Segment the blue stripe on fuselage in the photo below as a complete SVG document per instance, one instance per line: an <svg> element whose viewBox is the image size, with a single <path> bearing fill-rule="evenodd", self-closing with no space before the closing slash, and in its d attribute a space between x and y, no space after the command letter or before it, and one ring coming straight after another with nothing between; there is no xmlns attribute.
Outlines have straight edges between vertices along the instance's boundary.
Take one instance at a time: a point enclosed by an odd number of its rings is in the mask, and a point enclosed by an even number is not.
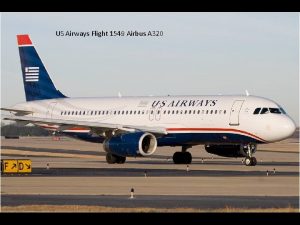
<svg viewBox="0 0 300 225"><path fill-rule="evenodd" d="M209 143L230 144L238 144L242 143L246 144L251 143L265 143L258 140L244 135L232 133L171 133L165 136L157 138L158 146L172 146L193 145ZM99 136L95 136L88 133L67 132L63 133L74 138L90 142L97 143L101 143L106 139Z"/></svg>

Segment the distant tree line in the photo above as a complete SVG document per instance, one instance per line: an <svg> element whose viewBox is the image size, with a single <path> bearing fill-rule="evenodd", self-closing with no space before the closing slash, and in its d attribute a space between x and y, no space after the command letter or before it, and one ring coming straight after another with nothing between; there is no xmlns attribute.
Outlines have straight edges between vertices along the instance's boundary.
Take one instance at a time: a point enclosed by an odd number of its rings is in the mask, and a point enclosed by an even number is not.
<svg viewBox="0 0 300 225"><path fill-rule="evenodd" d="M5 125L1 124L1 136L13 137L16 136L47 136L51 135L51 132L36 126L28 126L13 124Z"/></svg>

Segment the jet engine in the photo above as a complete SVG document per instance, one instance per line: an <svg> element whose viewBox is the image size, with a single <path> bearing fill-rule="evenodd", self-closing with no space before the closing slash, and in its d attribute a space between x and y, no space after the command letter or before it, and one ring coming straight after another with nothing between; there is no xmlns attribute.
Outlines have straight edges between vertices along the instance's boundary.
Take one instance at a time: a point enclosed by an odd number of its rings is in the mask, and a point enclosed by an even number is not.
<svg viewBox="0 0 300 225"><path fill-rule="evenodd" d="M104 141L103 144L104 149L107 153L111 153L120 156L134 156L132 157L139 156L148 156L152 155L155 151L157 147L157 140L155 136L153 134L141 132L138 132L134 133L129 133L112 137Z"/></svg>
<svg viewBox="0 0 300 225"><path fill-rule="evenodd" d="M243 145L205 145L205 150L209 153L225 157L243 157L247 156L246 151L246 150Z"/></svg>

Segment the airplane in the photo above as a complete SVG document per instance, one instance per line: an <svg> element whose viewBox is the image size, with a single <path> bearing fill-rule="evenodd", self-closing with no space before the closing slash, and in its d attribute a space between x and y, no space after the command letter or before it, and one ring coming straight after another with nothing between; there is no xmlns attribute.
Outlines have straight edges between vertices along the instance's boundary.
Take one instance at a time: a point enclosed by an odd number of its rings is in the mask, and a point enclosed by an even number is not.
<svg viewBox="0 0 300 225"><path fill-rule="evenodd" d="M116 163L120 164L125 163L127 157L146 157L151 155L161 146L180 146L182 150L173 153L173 163L178 164L190 164L192 160L192 154L186 150L196 145L204 145L206 152L225 157L245 157L244 162L245 166L254 166L258 163L254 155L258 144L265 144L283 140L291 136L295 131L296 125L280 105L273 101L263 97L247 95L224 95L164 96L128 97L121 96L115 97L108 97L78 98L68 97L56 89L28 34L22 34L17 37L26 102L17 104L9 108L1 108L1 110L9 111L11 115L4 118L4 119L26 124L30 123L53 132L61 133L79 139L91 142L102 143L106 156L107 163L112 164Z"/></svg>

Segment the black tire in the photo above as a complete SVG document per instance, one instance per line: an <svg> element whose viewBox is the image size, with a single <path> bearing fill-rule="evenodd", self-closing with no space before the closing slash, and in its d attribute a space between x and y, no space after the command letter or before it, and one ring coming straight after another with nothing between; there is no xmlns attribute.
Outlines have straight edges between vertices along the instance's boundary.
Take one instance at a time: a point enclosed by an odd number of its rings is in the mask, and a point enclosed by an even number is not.
<svg viewBox="0 0 300 225"><path fill-rule="evenodd" d="M173 156L173 160L174 164L191 164L192 160L192 156L190 152L175 152Z"/></svg>
<svg viewBox="0 0 300 225"><path fill-rule="evenodd" d="M108 164L112 164L117 163L117 157L114 155L110 153L107 153L106 156L106 160Z"/></svg>
<svg viewBox="0 0 300 225"><path fill-rule="evenodd" d="M184 160L185 164L191 164L192 160L192 156L190 152L184 152Z"/></svg>
<svg viewBox="0 0 300 225"><path fill-rule="evenodd" d="M117 161L118 164L124 164L126 160L126 157L120 156L118 156Z"/></svg>
<svg viewBox="0 0 300 225"><path fill-rule="evenodd" d="M251 166L255 166L257 163L257 161L255 157L252 157L251 160Z"/></svg>
<svg viewBox="0 0 300 225"><path fill-rule="evenodd" d="M252 164L252 158L248 157L246 157L244 162L246 166L251 166Z"/></svg>
<svg viewBox="0 0 300 225"><path fill-rule="evenodd" d="M174 164L180 164L181 154L181 152L175 152L173 155L173 160Z"/></svg>

